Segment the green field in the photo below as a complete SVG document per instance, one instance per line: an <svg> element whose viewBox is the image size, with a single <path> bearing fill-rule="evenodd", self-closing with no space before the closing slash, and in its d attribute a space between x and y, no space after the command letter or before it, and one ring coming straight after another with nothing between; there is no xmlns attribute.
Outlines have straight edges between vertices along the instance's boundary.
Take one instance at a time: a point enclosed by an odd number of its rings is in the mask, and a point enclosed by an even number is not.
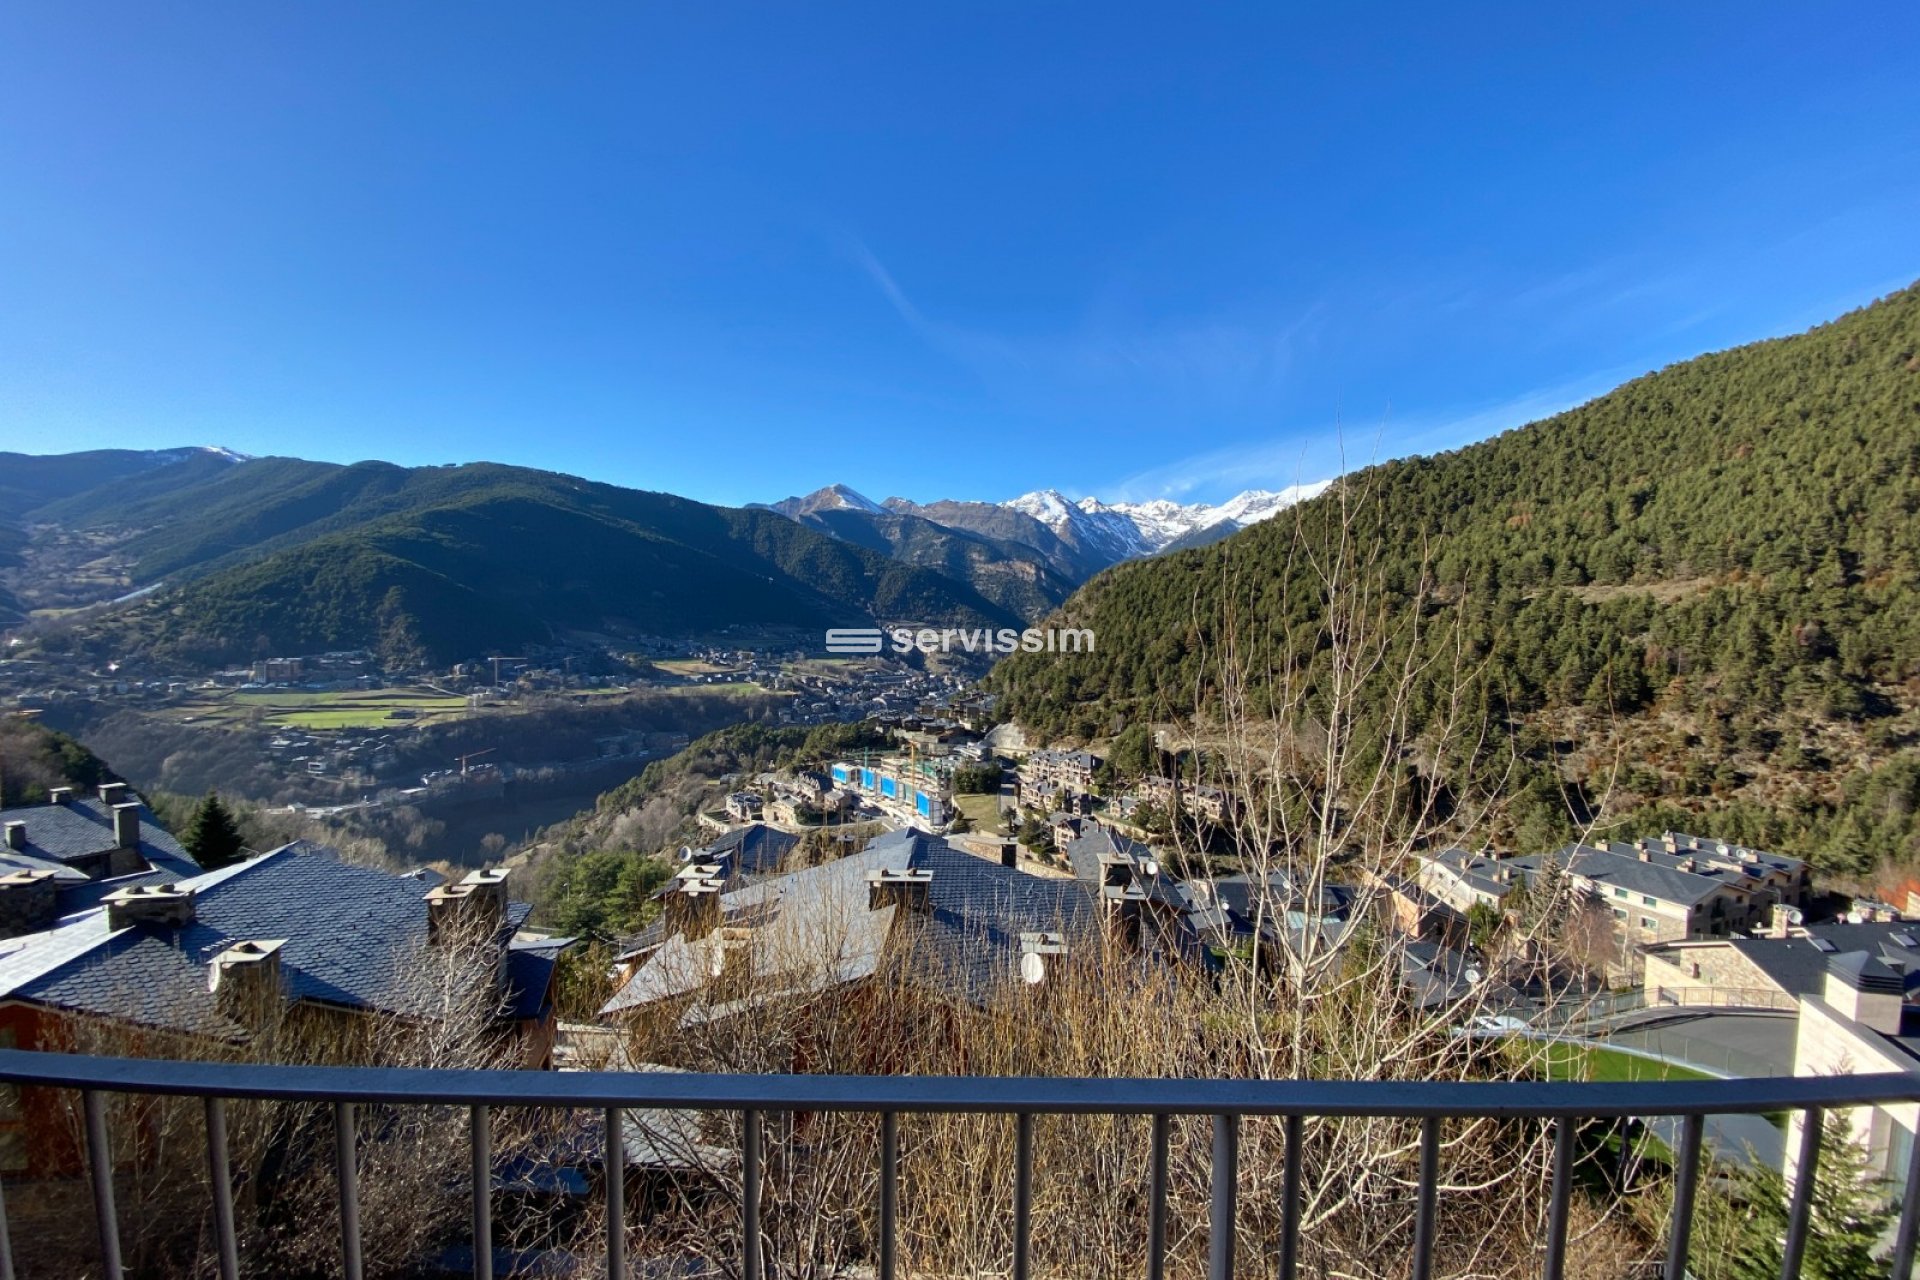
<svg viewBox="0 0 1920 1280"><path fill-rule="evenodd" d="M1547 1079L1607 1082L1705 1080L1717 1078L1703 1072L1603 1047L1561 1042L1538 1042L1520 1041L1513 1044L1514 1051L1526 1056Z"/></svg>
<svg viewBox="0 0 1920 1280"><path fill-rule="evenodd" d="M961 794L954 797L955 807L970 820L976 832L997 832L999 828L998 797L993 794Z"/></svg>
<svg viewBox="0 0 1920 1280"><path fill-rule="evenodd" d="M270 726L316 730L410 725L459 717L467 712L466 698L419 687L366 690L349 690L322 692L276 691L217 692L180 706L179 718L212 724L243 724L259 720Z"/></svg>

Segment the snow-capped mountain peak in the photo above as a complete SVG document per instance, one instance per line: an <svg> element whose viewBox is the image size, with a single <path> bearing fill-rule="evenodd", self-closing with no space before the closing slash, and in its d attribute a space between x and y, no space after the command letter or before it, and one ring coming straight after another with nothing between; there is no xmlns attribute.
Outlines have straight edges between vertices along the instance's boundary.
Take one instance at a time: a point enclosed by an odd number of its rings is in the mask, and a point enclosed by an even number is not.
<svg viewBox="0 0 1920 1280"><path fill-rule="evenodd" d="M1289 507L1317 496L1329 487L1330 481L1319 481L1310 483L1290 486L1277 491L1249 490L1213 509L1220 518L1231 519L1242 525L1258 523Z"/></svg>
<svg viewBox="0 0 1920 1280"><path fill-rule="evenodd" d="M1100 548L1119 559L1149 555L1201 531L1230 522L1228 532L1265 519L1326 489L1327 481L1274 490L1248 490L1220 505L1178 503L1169 499L1108 503L1090 495L1073 502L1054 489L1034 491L999 505L1034 517L1064 538Z"/></svg>
<svg viewBox="0 0 1920 1280"><path fill-rule="evenodd" d="M888 514L888 509L843 484L835 483L801 497L792 497L771 505L772 509L793 518L825 511L848 510L871 514Z"/></svg>
<svg viewBox="0 0 1920 1280"><path fill-rule="evenodd" d="M1045 524L1052 526L1059 522L1070 520L1077 505L1056 490L1048 489L1028 493L999 505L1029 515ZM1098 505L1094 499L1087 499L1082 502L1092 502Z"/></svg>

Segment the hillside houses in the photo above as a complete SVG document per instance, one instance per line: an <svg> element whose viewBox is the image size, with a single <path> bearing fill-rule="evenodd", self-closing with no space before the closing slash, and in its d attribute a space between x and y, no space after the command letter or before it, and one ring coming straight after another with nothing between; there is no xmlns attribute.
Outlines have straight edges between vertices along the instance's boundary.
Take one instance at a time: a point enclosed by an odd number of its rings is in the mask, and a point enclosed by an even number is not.
<svg viewBox="0 0 1920 1280"><path fill-rule="evenodd" d="M1077 792L1089 792L1093 789L1095 773L1102 763L1101 758L1085 750L1043 750L1032 752L1022 761L1018 771L1023 790L1032 789L1035 794L1052 794L1056 788Z"/></svg>
<svg viewBox="0 0 1920 1280"><path fill-rule="evenodd" d="M201 869L125 783L103 783L93 797L79 794L72 788L55 788L46 804L0 809L0 938L34 932L50 927L61 917L96 906L106 895L129 886L166 884L200 874Z"/></svg>
<svg viewBox="0 0 1920 1280"><path fill-rule="evenodd" d="M1581 894L1607 908L1624 943L1641 946L1681 939L1740 935L1766 923L1774 905L1803 906L1810 892L1810 870L1803 860L1678 833L1600 846L1575 844L1547 853L1500 859L1455 848L1415 856L1418 887L1463 914L1476 906L1502 909L1517 886L1539 884L1547 876L1564 874Z"/></svg>
<svg viewBox="0 0 1920 1280"><path fill-rule="evenodd" d="M985 1001L1003 986L1043 981L1048 967L1095 943L1100 919L1091 894L1076 881L1038 876L957 849L938 837L908 829L877 840L864 851L829 863L728 890L719 887L685 895L658 946L645 954L601 1012L615 1018L670 1006L683 1020L731 1016L770 996L811 995L860 981L877 971L889 946L913 947L918 978L961 1003ZM745 1005L745 980L749 974L760 979Z"/></svg>
<svg viewBox="0 0 1920 1280"><path fill-rule="evenodd" d="M1187 813L1215 826L1227 823L1238 811L1237 799L1232 793L1221 787L1158 775L1149 775L1142 778L1131 793L1137 803L1143 801L1168 814L1178 811Z"/></svg>
<svg viewBox="0 0 1920 1280"><path fill-rule="evenodd" d="M435 980L434 954L457 946L448 963L484 965L474 1016L490 1017L525 1066L545 1065L551 1053L554 969L566 939L515 939L530 909L506 896L506 872L476 872L454 885L431 873L399 875L349 864L319 846L295 843L232 866L166 883L124 886L50 928L0 942L0 1030L15 1047L65 1050L99 1041L106 1051L163 1053L184 1043L239 1044L298 1020L306 1044L330 1042L330 1021L344 1038L380 1016L412 1022L450 1017L447 985ZM77 1158L55 1100L29 1097L0 1115L0 1166L54 1173L71 1167Z"/></svg>

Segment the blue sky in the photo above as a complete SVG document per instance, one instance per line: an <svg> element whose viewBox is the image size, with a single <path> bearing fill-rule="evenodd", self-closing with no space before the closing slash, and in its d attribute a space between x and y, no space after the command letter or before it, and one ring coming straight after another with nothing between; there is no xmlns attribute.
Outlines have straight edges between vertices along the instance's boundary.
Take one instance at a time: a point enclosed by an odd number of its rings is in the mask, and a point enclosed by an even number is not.
<svg viewBox="0 0 1920 1280"><path fill-rule="evenodd" d="M1005 498L1027 489L1200 500L1322 476L1369 458L1450 447L1569 405L1664 362L1815 323L1920 277L1920 9L1910 4L1351 5L1050 3L302 3L94 4L80 0L0 8L0 449L209 444L338 460L514 461L723 502L768 500L840 480L874 496Z"/></svg>

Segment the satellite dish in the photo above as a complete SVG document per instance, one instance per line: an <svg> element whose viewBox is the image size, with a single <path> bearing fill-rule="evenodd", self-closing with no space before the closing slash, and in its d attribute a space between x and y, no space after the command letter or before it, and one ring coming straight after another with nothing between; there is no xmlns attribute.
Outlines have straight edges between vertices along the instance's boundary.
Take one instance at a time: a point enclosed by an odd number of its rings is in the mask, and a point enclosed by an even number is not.
<svg viewBox="0 0 1920 1280"><path fill-rule="evenodd" d="M691 863L694 859L694 850L689 846L681 846L679 853L679 860L683 863Z"/></svg>
<svg viewBox="0 0 1920 1280"><path fill-rule="evenodd" d="M1483 976L1480 970L1474 967L1468 967L1464 972L1464 976L1470 985L1477 985L1481 983Z"/></svg>
<svg viewBox="0 0 1920 1280"><path fill-rule="evenodd" d="M1029 985L1038 985L1043 982L1046 976L1046 966L1044 957L1036 953L1027 953L1021 957L1020 971L1023 981Z"/></svg>
<svg viewBox="0 0 1920 1280"><path fill-rule="evenodd" d="M1148 859L1144 862L1143 869L1145 875L1150 878L1159 876L1159 865L1156 860Z"/></svg>

